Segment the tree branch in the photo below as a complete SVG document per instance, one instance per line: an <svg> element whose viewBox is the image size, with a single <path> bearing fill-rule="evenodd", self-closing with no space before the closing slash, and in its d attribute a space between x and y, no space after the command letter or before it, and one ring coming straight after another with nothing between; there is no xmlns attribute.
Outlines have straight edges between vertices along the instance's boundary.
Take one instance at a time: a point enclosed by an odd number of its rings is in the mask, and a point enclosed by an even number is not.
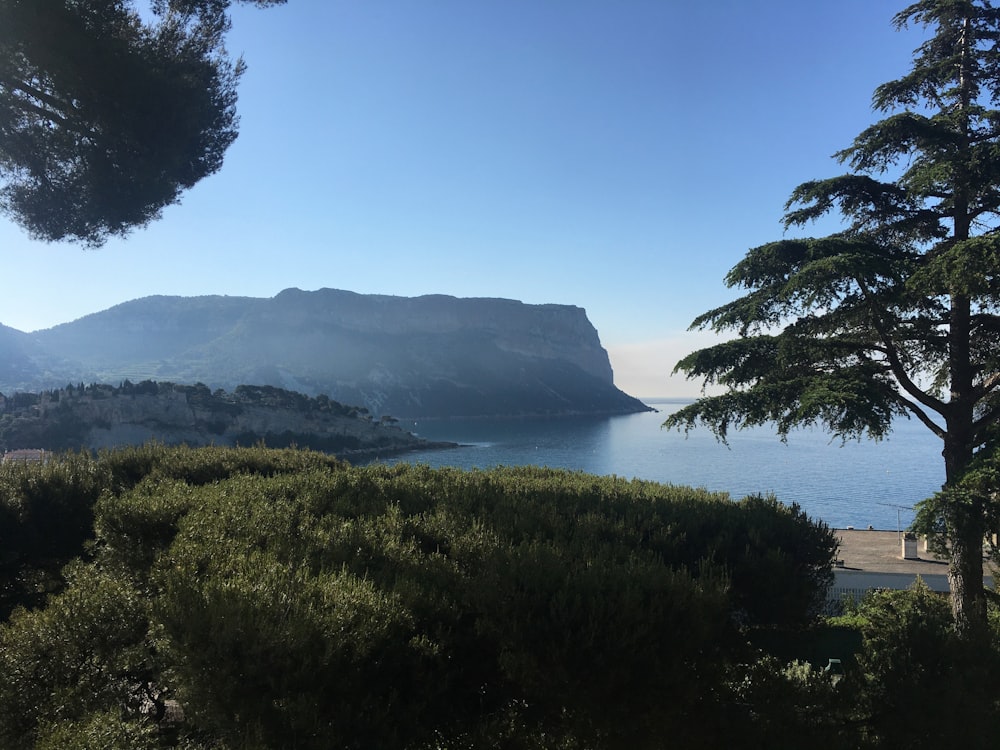
<svg viewBox="0 0 1000 750"><path fill-rule="evenodd" d="M8 101L10 106L22 111L34 114L52 123L82 135L86 133L77 124L58 113L37 104L31 101L18 97L9 97Z"/></svg>
<svg viewBox="0 0 1000 750"><path fill-rule="evenodd" d="M943 440L946 435L946 430L932 420L922 408L910 400L905 398L901 398L906 407L927 427L938 437Z"/></svg>
<svg viewBox="0 0 1000 750"><path fill-rule="evenodd" d="M995 390L1000 386L1000 372L996 372L983 380L980 384L976 385L973 390L973 396L977 402Z"/></svg>
<svg viewBox="0 0 1000 750"><path fill-rule="evenodd" d="M864 281L858 277L853 277L865 298L871 312L872 324L882 340L885 347L885 355L889 364L891 372L904 391L922 405L942 415L945 411L945 403L931 396L916 385L909 376L899 357L898 352L881 319L873 302L873 296ZM919 409L914 410L920 418L922 413ZM926 415L922 415L922 421L926 419Z"/></svg>
<svg viewBox="0 0 1000 750"><path fill-rule="evenodd" d="M28 83L21 79L11 79L3 82L5 85L12 89L19 90L31 97L40 101L57 111L63 111L67 109L72 109L72 105Z"/></svg>
<svg viewBox="0 0 1000 750"><path fill-rule="evenodd" d="M989 427L993 427L1000 418L1000 404L990 409L982 416L973 422L973 426L974 444L977 446L982 445L985 440L985 434Z"/></svg>

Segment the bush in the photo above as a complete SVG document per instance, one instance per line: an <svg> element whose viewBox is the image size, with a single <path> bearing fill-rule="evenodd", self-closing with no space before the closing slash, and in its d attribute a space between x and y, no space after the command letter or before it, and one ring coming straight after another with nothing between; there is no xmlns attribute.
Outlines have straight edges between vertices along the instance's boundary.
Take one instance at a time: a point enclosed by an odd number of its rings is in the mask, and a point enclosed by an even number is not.
<svg viewBox="0 0 1000 750"><path fill-rule="evenodd" d="M84 544L92 535L94 505L105 485L97 462L85 454L66 454L59 459L43 463L0 463L0 622L6 619L17 605L38 606L47 594L59 591L64 583L59 569L84 552Z"/></svg>
<svg viewBox="0 0 1000 750"><path fill-rule="evenodd" d="M536 468L464 472L402 465L355 468L310 451L147 446L103 454L92 463L95 537L90 557L68 567L66 588L36 611L20 610L0 632L0 670L17 676L0 689L0 736L12 747L86 747L104 736L107 746L186 746L216 742L239 748L477 748L659 748L666 737L687 747L717 747L735 710L728 684L746 652L742 627L806 622L820 596L833 549L829 530L769 497L734 503L705 491ZM155 721L171 696L184 704L185 724L167 727Z"/></svg>
<svg viewBox="0 0 1000 750"><path fill-rule="evenodd" d="M842 622L855 624L864 639L858 658L859 669L853 688L858 697L857 712L868 741L877 746L919 748L938 748L943 737L951 746L967 748L991 748L995 746L995 728L1000 725L1000 695L995 686L997 670L1000 666L1000 639L992 632L985 641L973 642L957 638L947 597L933 592L920 579L906 591L872 591Z"/></svg>
<svg viewBox="0 0 1000 750"><path fill-rule="evenodd" d="M159 691L153 678L158 671L149 634L148 603L128 583L93 566L77 563L68 567L66 590L50 598L45 608L33 611L18 609L6 625L0 625L0 687L0 746L13 750L33 747L36 735L42 726L83 720L93 712L122 711L138 716L146 701L158 699Z"/></svg>

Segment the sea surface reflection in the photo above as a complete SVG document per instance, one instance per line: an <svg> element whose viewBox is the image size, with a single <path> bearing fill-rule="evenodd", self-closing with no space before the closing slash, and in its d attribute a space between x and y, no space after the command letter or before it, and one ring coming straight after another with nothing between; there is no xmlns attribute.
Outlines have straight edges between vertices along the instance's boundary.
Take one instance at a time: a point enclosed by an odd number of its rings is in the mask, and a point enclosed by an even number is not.
<svg viewBox="0 0 1000 750"><path fill-rule="evenodd" d="M851 525L861 528L894 529L907 526L913 519L912 505L937 491L945 478L939 442L919 421L899 419L892 434L882 442L852 441L844 444L819 429L796 430L783 444L772 429L760 428L733 433L728 447L718 442L707 429L697 429L688 434L660 429L664 417L685 402L659 399L646 401L660 412L607 417L572 417L541 419L426 420L399 425L428 439L459 442L463 446L452 450L418 452L388 459L387 463L405 462L466 468L485 468L497 466L536 465L700 487L729 493L733 497L772 492L783 502L796 502L812 515L836 527Z"/></svg>

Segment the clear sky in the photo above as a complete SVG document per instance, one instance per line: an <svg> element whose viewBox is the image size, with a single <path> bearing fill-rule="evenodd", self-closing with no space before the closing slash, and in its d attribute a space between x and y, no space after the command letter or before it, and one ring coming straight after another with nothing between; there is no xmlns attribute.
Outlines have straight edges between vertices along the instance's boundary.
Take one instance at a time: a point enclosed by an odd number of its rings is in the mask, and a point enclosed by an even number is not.
<svg viewBox="0 0 1000 750"><path fill-rule="evenodd" d="M890 20L907 2L881 0L291 0L277 9L236 8L228 48L249 66L240 86L240 135L218 174L203 181L147 228L97 250L35 242L9 221L0 219L4 288L0 301L0 323L25 331L39 330L142 296L216 294L270 297L289 287L412 296L433 293L576 305L585 308L611 358L618 386L636 396L694 394L700 385L667 377L678 358L712 339L685 330L696 315L734 297L722 278L749 248L781 237L783 203L797 183L843 172L832 156L875 119L869 104L876 85L905 74L922 31L894 32Z"/></svg>

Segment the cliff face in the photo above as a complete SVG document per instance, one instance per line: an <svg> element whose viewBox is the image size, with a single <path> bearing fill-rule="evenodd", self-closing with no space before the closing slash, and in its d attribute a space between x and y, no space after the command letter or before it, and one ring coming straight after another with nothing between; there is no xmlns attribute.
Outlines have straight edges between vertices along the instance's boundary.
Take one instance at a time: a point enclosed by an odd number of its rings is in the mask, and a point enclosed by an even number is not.
<svg viewBox="0 0 1000 750"><path fill-rule="evenodd" d="M277 322L280 329L311 328L333 332L351 332L372 339L385 337L400 342L423 337L463 341L469 338L491 343L500 351L533 358L565 361L578 367L584 372L608 384L613 384L613 375L606 351L601 346L598 333L582 308L563 305L527 305L513 300L488 298L466 299L440 295L407 298L378 295L363 295L327 288L312 293L290 288L276 296L272 305L259 309L260 323Z"/></svg>
<svg viewBox="0 0 1000 750"><path fill-rule="evenodd" d="M163 380L231 389L241 384L266 384L310 394L324 394L343 403L363 405L375 415L390 414L399 418L590 413L624 413L645 410L646 406L615 388L609 358L583 308L560 305L529 305L505 299L462 299L439 295L410 298L360 294L328 289L311 292L289 289L270 299L227 297L153 297L133 301L30 336L49 355L78 363L64 382L121 382L124 378Z"/></svg>

